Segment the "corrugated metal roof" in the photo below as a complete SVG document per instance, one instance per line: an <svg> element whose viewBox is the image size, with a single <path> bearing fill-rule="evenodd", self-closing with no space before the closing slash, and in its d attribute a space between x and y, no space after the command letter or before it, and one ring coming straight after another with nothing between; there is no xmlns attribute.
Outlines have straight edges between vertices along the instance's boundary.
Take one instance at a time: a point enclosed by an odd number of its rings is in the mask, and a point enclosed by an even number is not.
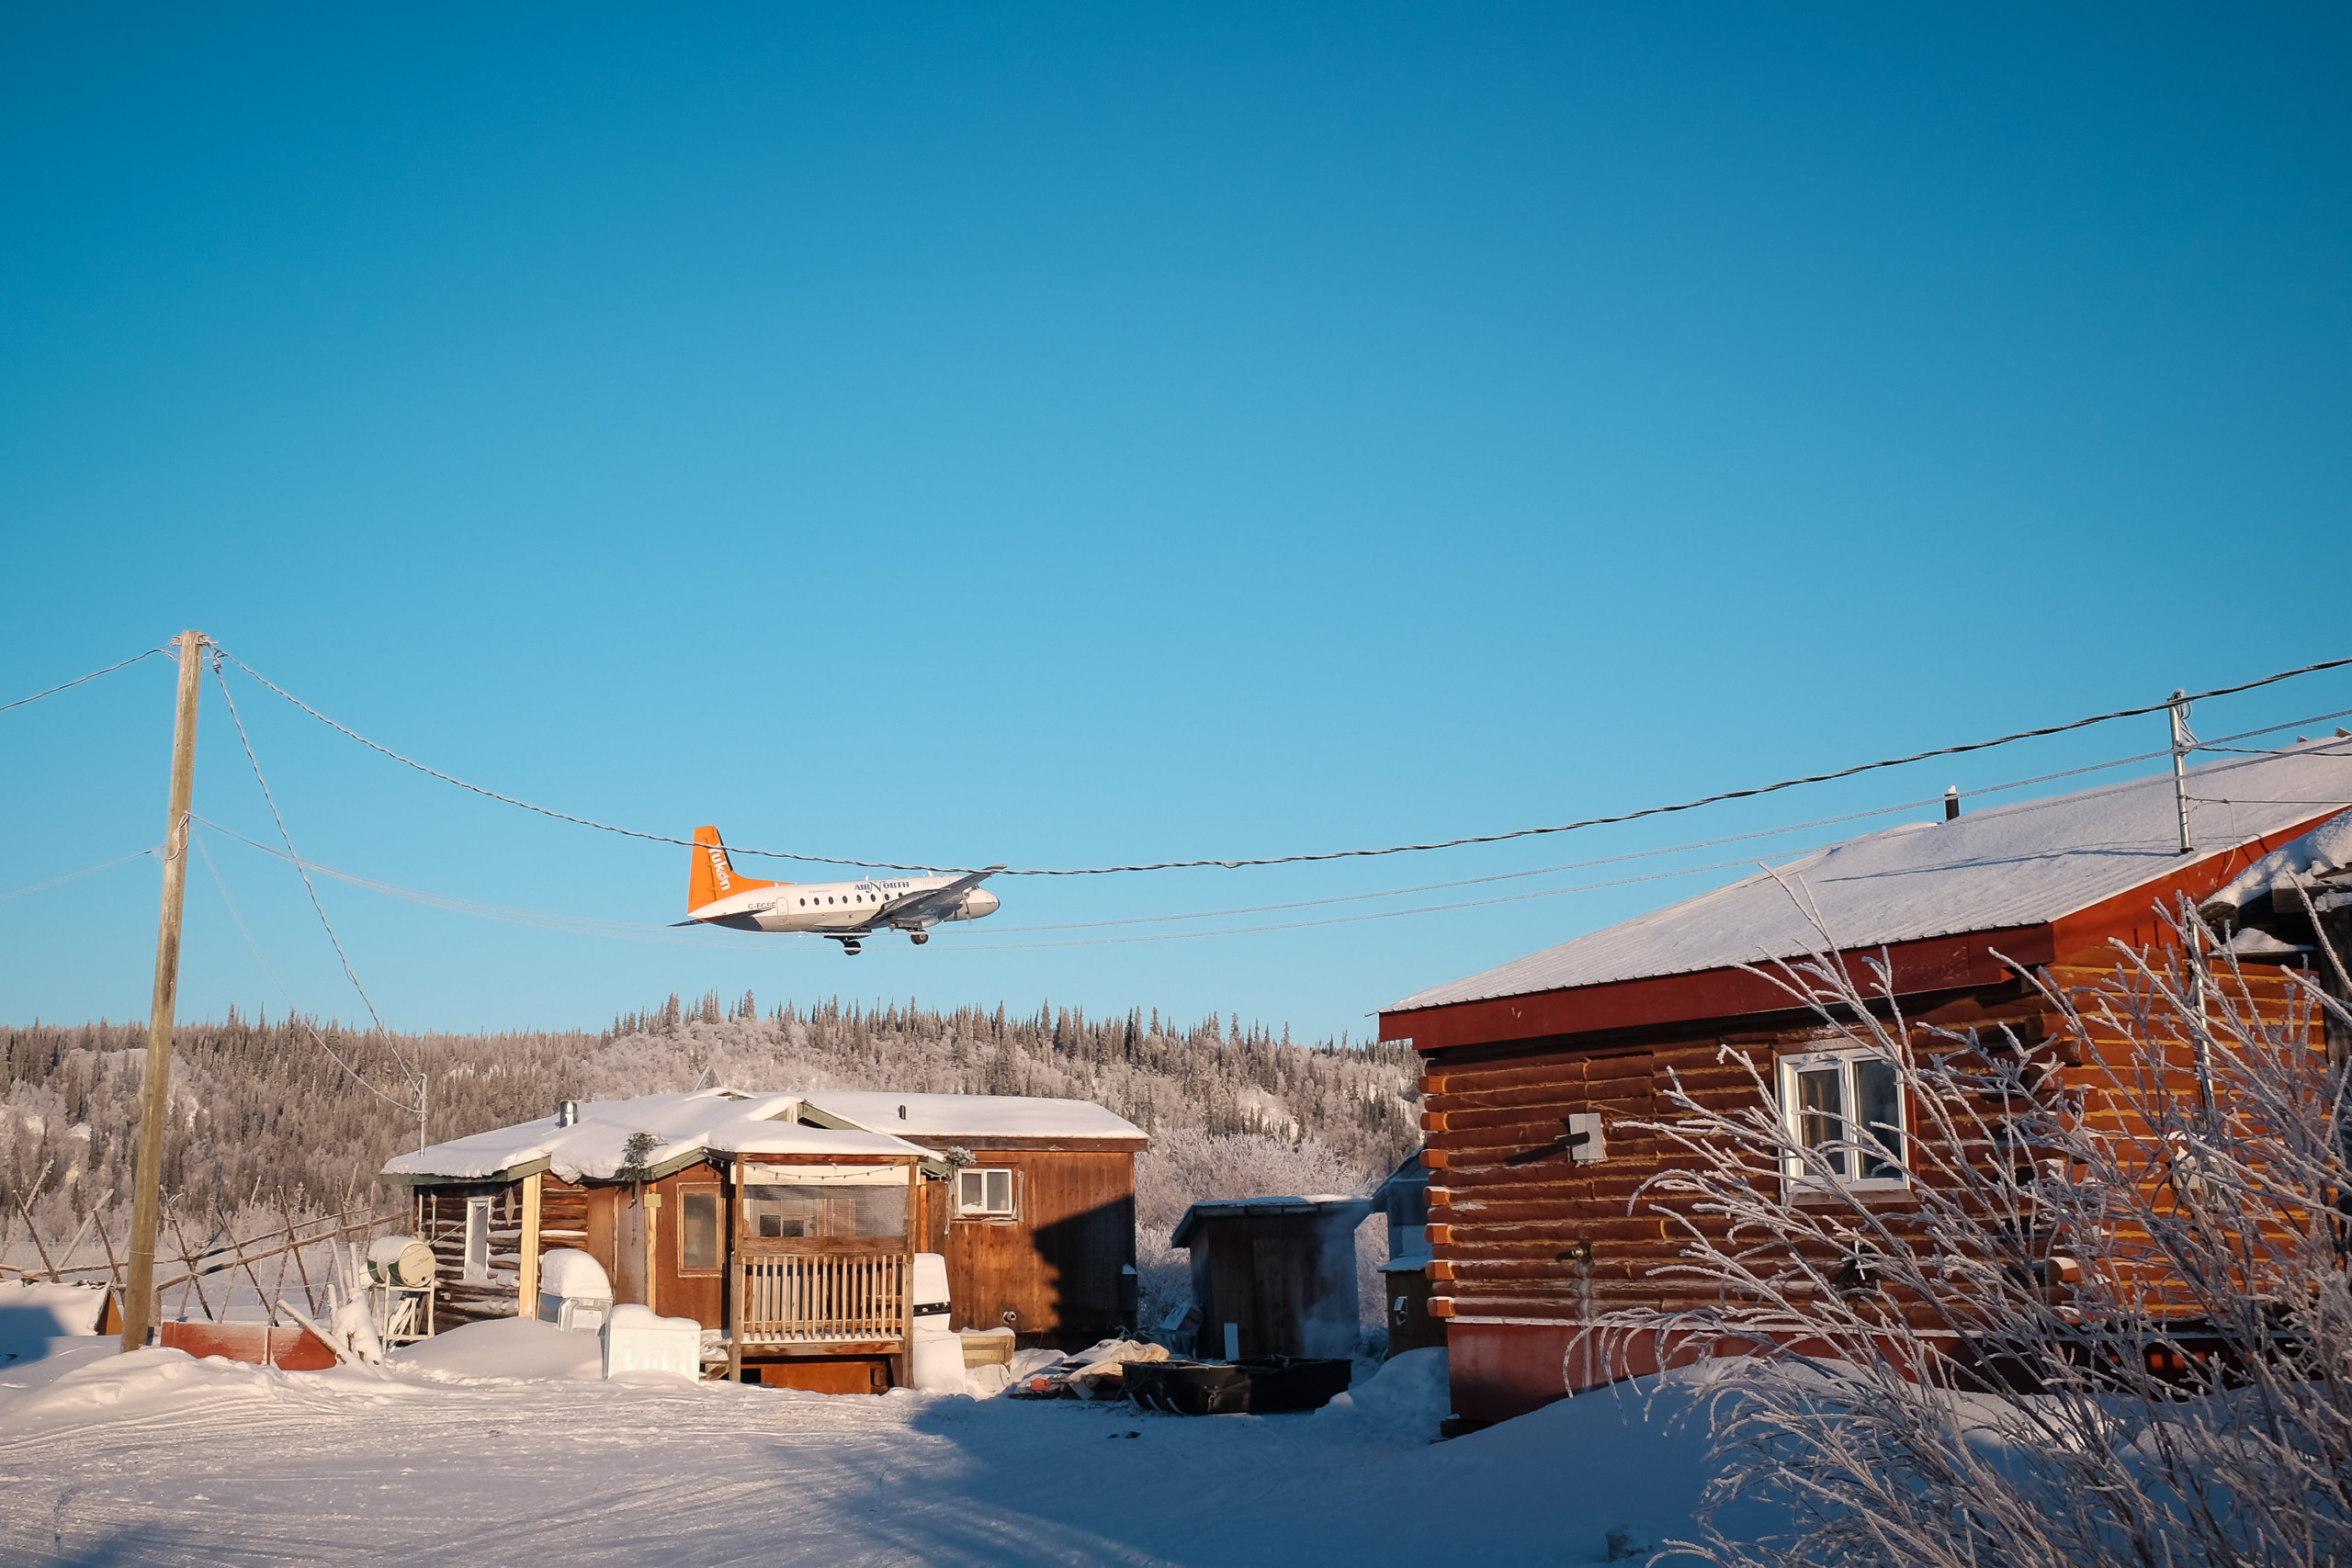
<svg viewBox="0 0 2352 1568"><path fill-rule="evenodd" d="M1143 1130L1092 1101L1061 1098L873 1091L819 1090L806 1096L808 1105L869 1130L913 1137L1143 1138Z"/></svg>
<svg viewBox="0 0 2352 1568"><path fill-rule="evenodd" d="M1835 943L1849 949L2044 923L2162 877L2180 864L2172 779L2168 773L2075 794L1964 813L1955 820L1905 824L1856 839L1706 894L1457 981L1419 992L1381 1010L1394 1012L1796 957L1816 949L1821 939L1798 897L1811 901ZM2352 803L2352 741L2335 739L2201 765L2189 771L2193 833L2202 854L2243 844Z"/></svg>

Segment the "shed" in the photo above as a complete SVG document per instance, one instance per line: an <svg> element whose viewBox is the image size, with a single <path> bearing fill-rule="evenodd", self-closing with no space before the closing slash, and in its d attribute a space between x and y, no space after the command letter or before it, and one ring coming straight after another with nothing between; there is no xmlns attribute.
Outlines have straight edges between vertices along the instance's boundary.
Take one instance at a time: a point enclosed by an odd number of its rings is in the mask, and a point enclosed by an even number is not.
<svg viewBox="0 0 2352 1568"><path fill-rule="evenodd" d="M1200 1348L1236 1359L1272 1355L1351 1356L1360 1327L1355 1243L1356 1227L1374 1211L1372 1198L1339 1195L1203 1201L1190 1206L1171 1235L1171 1246L1190 1249L1193 1298L1202 1315Z"/></svg>
<svg viewBox="0 0 2352 1568"><path fill-rule="evenodd" d="M1634 1190L1672 1157L1668 1145L1619 1125L1665 1115L1668 1072L1733 1106L1756 1093L1743 1068L1718 1065L1723 1047L1746 1055L1786 1088L1792 1075L1864 1074L1825 1045L1817 1021L1750 965L1808 956L1822 944L1815 912L1838 947L1885 961L1892 987L1913 1023L2011 1027L2029 1039L2052 1027L2042 1000L2008 965L2038 967L2060 987L2094 984L2114 972L2113 940L2144 950L2174 940L2157 909L2186 896L2226 931L2262 1006L2284 1009L2280 964L2294 964L2311 931L2278 888L2347 869L2352 829L2335 850L2302 839L2352 803L2352 739L2337 737L2191 768L2183 788L2194 849L2182 851L2180 807L2170 774L1894 827L1849 840L1697 897L1398 1000L1381 1011L1381 1039L1409 1042L1422 1056L1432 1314L1446 1322L1454 1409L1465 1420L1501 1420L1562 1396L1590 1364L1565 1354L1589 1316L1615 1306L1685 1304L1653 1270L1678 1249L1659 1215L1627 1212ZM1843 1182L1860 1201L1895 1214L1916 1206L1905 1177ZM1842 1091L1853 1104L1867 1091L1857 1075Z"/></svg>

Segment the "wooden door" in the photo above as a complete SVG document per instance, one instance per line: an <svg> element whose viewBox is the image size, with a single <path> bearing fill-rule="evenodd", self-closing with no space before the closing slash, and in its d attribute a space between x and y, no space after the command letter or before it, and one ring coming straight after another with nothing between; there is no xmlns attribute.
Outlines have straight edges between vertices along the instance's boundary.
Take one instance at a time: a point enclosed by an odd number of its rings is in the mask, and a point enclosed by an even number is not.
<svg viewBox="0 0 2352 1568"><path fill-rule="evenodd" d="M1305 1277L1306 1249L1287 1236L1260 1236L1251 1241L1252 1314L1245 1328L1255 1343L1244 1346L1244 1355L1303 1354L1303 1326L1308 1300Z"/></svg>
<svg viewBox="0 0 2352 1568"><path fill-rule="evenodd" d="M648 1249L648 1208L643 1195L622 1191L616 1194L614 1255L609 1273L616 1303L647 1303L645 1268Z"/></svg>

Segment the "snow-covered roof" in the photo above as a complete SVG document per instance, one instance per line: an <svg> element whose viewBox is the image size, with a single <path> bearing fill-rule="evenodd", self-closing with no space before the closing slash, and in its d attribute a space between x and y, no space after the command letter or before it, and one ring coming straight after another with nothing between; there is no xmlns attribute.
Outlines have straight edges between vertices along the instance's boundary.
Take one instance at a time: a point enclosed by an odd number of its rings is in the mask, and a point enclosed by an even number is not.
<svg viewBox="0 0 2352 1568"><path fill-rule="evenodd" d="M1093 1101L1035 1097L824 1090L807 1095L808 1104L818 1111L861 1127L925 1140L970 1139L1142 1139L1142 1130Z"/></svg>
<svg viewBox="0 0 2352 1568"><path fill-rule="evenodd" d="M723 1088L582 1103L576 1123L560 1127L553 1116L452 1140L393 1158L383 1170L393 1178L481 1179L546 1168L562 1180L613 1179L622 1165L626 1143L636 1132L650 1133L658 1141L645 1163L657 1172L691 1162L705 1153L755 1156L869 1156L929 1157L930 1151L895 1136L869 1131L801 1125L796 1121L802 1097L789 1094L749 1094Z"/></svg>
<svg viewBox="0 0 2352 1568"><path fill-rule="evenodd" d="M1807 954L1821 940L1799 898L1814 907L1835 942L1851 948L2042 924L2159 879L2180 867L2173 781L2168 773L2056 797L1964 812L1954 820L1904 824L1842 843L1724 887L1468 977L1421 991L1381 1010L1390 1013L1645 977L1700 972ZM2330 808L2352 806L2352 739L2335 738L2193 768L2188 775L2195 840L2207 854L2278 832Z"/></svg>
<svg viewBox="0 0 2352 1568"><path fill-rule="evenodd" d="M2199 911L2210 918L2233 916L2264 896L2285 892L2290 898L2301 897L2294 889L2352 875L2352 810L2335 817L2260 859L2204 901Z"/></svg>

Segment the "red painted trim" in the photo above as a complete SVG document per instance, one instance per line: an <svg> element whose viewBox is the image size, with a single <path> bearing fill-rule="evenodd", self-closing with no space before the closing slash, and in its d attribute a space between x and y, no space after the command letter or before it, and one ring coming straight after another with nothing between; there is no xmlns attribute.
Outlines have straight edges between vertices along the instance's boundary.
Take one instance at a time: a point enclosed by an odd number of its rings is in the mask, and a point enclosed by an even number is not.
<svg viewBox="0 0 2352 1568"><path fill-rule="evenodd" d="M1469 1044L1636 1028L1681 1021L1792 1010L1803 1005L1765 976L1736 969L1716 969L1533 993L1381 1015L1382 1040L1408 1039L1423 1053ZM1892 945L1885 950L1896 988L1905 993L1997 984L2007 975L1987 950L1991 945L2025 963L2050 962L2049 928L2038 926ZM1862 985L1876 984L1864 964L1881 956L1874 949L1845 955Z"/></svg>

